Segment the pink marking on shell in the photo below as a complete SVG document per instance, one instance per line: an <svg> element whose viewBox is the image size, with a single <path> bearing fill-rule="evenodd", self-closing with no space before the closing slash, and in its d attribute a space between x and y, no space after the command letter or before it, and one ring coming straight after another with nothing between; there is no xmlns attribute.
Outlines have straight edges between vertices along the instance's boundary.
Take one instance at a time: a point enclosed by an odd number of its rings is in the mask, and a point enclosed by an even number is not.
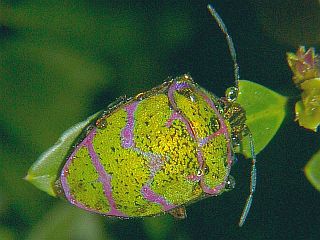
<svg viewBox="0 0 320 240"><path fill-rule="evenodd" d="M204 157L202 151L202 150L200 147L197 151L197 159L199 164L199 168L202 169L204 164Z"/></svg>
<svg viewBox="0 0 320 240"><path fill-rule="evenodd" d="M124 110L125 109L127 113L127 123L124 129L122 130L121 135L122 143L122 147L126 149L134 147L134 133L133 135L134 129L134 113L138 104L138 102L134 102L130 104L126 106L125 106Z"/></svg>
<svg viewBox="0 0 320 240"><path fill-rule="evenodd" d="M170 102L174 109L175 108L176 110L177 106L175 102L174 97L174 95L173 97L175 91L180 90L185 88L189 88L191 86L186 82L177 82L175 81L169 88L168 93L168 97Z"/></svg>
<svg viewBox="0 0 320 240"><path fill-rule="evenodd" d="M84 139L74 150L67 160L63 168L60 176L60 180L62 185L63 191L64 189L65 196L69 202L78 207L84 209L88 211L99 213L97 210L90 208L81 203L76 200L75 199L72 194L66 179L69 173L69 167L75 159L75 154L83 147L85 147L86 143L86 139Z"/></svg>
<svg viewBox="0 0 320 240"><path fill-rule="evenodd" d="M224 187L230 172L232 162L233 162L231 154L231 138L228 132L228 129L224 119L219 112L214 103L207 95L200 91L199 92L203 98L214 111L218 118L220 125L220 129L215 133L203 139L198 139L192 128L191 124L182 114L178 113L178 109L174 99L174 92L181 89L188 88L192 88L188 83L184 82L174 82L170 87L168 91L168 97L171 104L176 111L172 115L165 126L170 127L174 119L178 119L184 122L191 136L195 139L198 144L197 156L200 169L203 167L205 161L201 150L202 146L209 142L213 138L222 134L224 134L227 140L227 173L223 182L214 188L212 189L205 185L204 180L204 175L201 176L200 183L204 192L213 195L218 195Z"/></svg>
<svg viewBox="0 0 320 240"><path fill-rule="evenodd" d="M85 210L97 213L113 216L124 217L128 216L116 209L116 204L112 196L111 175L107 173L100 162L99 158L95 152L92 141L96 133L96 129L92 129L86 137L75 149L68 159L62 171L61 177L61 181L67 200L74 205ZM68 172L69 165L71 164L77 152L82 146L87 148L93 164L96 170L99 175L99 179L98 180L102 183L104 191L105 196L107 199L111 208L109 212L105 213L100 212L95 209L90 208L79 202L72 196L71 192L66 179Z"/></svg>
<svg viewBox="0 0 320 240"><path fill-rule="evenodd" d="M225 129L220 128L218 131L212 134L207 137L204 138L199 141L200 147L204 146L206 144L211 140L216 137L222 134L224 134L225 130Z"/></svg>
<svg viewBox="0 0 320 240"><path fill-rule="evenodd" d="M219 194L222 189L224 189L225 183L226 182L224 182L220 184L214 188L210 188L206 185L205 185L204 181L202 181L201 180L200 184L203 191L208 194L213 195L215 196ZM202 179L203 180L203 177Z"/></svg>
<svg viewBox="0 0 320 240"><path fill-rule="evenodd" d="M149 166L151 174L150 178L153 178L156 173L157 172L161 169L164 163L164 161L166 158L166 157L159 154L157 154L149 152L144 152L140 149L136 147L134 149L135 153L136 152L143 155L145 157L149 160Z"/></svg>
<svg viewBox="0 0 320 240"><path fill-rule="evenodd" d="M107 215L123 217L127 217L128 216L124 214L118 210L117 210L115 201L112 195L112 191L111 180L112 176L106 172L106 171L100 161L94 149L92 141L96 133L96 129L93 129L89 134L87 137L88 139L88 146L87 144L88 149L92 162L96 169L99 175L99 180L103 185L104 193L109 203L111 209L110 210L107 214Z"/></svg>
<svg viewBox="0 0 320 240"><path fill-rule="evenodd" d="M149 165L151 173L152 177L153 176L160 170L161 170L162 167L164 163L163 158L160 157L162 156L153 155L150 160Z"/></svg>
<svg viewBox="0 0 320 240"><path fill-rule="evenodd" d="M75 199L72 195L70 191L70 189L66 180L66 176L68 175L68 169L64 169L62 172L61 177L61 183L66 197L69 202L74 205L78 207L86 210L92 212L99 213L101 213L96 210L88 207L81 203L76 200Z"/></svg>
<svg viewBox="0 0 320 240"><path fill-rule="evenodd" d="M226 182L230 172L231 166L231 165L233 161L231 153L231 138L228 132L228 129L223 117L221 115L212 100L202 93L201 94L204 99L214 111L218 118L220 124L220 128L217 135L224 134L227 140L227 173L223 182L214 188L212 189L205 185L203 177L200 183L203 190L205 192L211 195L218 195L222 189L224 189Z"/></svg>
<svg viewBox="0 0 320 240"><path fill-rule="evenodd" d="M166 124L166 127L170 127L172 124L174 120L179 120L183 122L186 126L188 132L193 139L197 139L196 138L195 134L191 127L189 122L179 113L175 111L174 111L168 120Z"/></svg>
<svg viewBox="0 0 320 240"><path fill-rule="evenodd" d="M141 192L144 198L151 202L157 203L161 205L163 209L163 211L168 211L171 209L175 208L177 206L167 202L165 198L159 195L152 190L148 184L147 184L142 187Z"/></svg>

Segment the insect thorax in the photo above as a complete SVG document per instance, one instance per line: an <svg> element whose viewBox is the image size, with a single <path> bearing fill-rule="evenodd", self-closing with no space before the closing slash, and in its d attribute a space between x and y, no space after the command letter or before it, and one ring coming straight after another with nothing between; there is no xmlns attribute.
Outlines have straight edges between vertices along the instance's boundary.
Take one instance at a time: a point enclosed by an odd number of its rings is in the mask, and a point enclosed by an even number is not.
<svg viewBox="0 0 320 240"><path fill-rule="evenodd" d="M243 137L247 135L248 131L246 123L246 113L245 111L240 104L233 101L230 101L225 97L219 99L220 104L223 109L223 113L224 119L225 119L229 122L231 129L231 136L233 145L235 146L239 145Z"/></svg>

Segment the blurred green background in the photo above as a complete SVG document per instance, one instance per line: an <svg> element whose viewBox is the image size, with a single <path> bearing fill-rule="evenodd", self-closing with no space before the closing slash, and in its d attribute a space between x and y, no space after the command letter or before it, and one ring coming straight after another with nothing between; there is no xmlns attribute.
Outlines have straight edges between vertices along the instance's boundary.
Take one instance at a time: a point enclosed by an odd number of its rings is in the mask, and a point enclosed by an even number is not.
<svg viewBox="0 0 320 240"><path fill-rule="evenodd" d="M223 96L225 88L233 84L233 69L224 37L206 9L207 1L120 1L85 0L49 1L24 0L9 1L1 0L0 5L0 218L0 239L184 239L320 239L320 195L305 178L303 168L307 161L320 146L319 134L304 130L293 122L293 98L288 107L288 115L278 134L262 153L258 155L258 171L257 190L252 208L244 228L239 228L237 224L248 192L250 162L240 157L232 172L238 182L234 190L221 196L204 200L188 207L188 219L176 222L170 215L153 218L123 220L106 218L77 209L61 199L52 198L22 179L31 165L44 150L53 145L63 131L97 111L104 108L120 95L132 96L160 84L169 76L190 73L198 83L219 96ZM214 5L226 24L233 38L237 50L241 77L264 85L284 95L298 96L299 92L291 82L291 73L286 63L285 55L286 51L295 51L299 44L320 47L320 1L287 0L283 1L253 1L216 1Z"/></svg>

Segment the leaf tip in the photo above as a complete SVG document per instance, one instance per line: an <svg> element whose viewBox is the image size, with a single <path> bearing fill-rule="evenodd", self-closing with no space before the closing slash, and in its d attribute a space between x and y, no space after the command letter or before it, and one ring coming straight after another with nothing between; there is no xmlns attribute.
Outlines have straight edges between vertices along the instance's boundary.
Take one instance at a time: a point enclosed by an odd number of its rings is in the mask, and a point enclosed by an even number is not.
<svg viewBox="0 0 320 240"><path fill-rule="evenodd" d="M23 179L27 181L35 186L41 190L45 192L54 197L58 196L57 195L52 184L53 180L51 176L47 175L41 176L35 176L29 173L23 178Z"/></svg>
<svg viewBox="0 0 320 240"><path fill-rule="evenodd" d="M24 180L30 182L32 181L32 176L31 178L30 174L28 174L22 178Z"/></svg>

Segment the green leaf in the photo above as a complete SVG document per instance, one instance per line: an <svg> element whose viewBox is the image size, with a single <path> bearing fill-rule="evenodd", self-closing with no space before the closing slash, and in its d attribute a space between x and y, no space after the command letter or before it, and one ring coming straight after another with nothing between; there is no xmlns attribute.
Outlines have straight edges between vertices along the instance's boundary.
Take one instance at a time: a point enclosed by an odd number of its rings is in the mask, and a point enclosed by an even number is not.
<svg viewBox="0 0 320 240"><path fill-rule="evenodd" d="M101 113L99 112L86 119L86 120L75 125L63 133L55 145L50 148L41 155L35 163L31 166L25 179L30 182L38 188L44 191L53 196L57 196L54 190L54 184L57 178L58 173L72 145L76 139L87 125Z"/></svg>
<svg viewBox="0 0 320 240"><path fill-rule="evenodd" d="M309 161L306 165L304 170L307 178L314 187L319 191L320 191L320 151L318 151Z"/></svg>
<svg viewBox="0 0 320 240"><path fill-rule="evenodd" d="M264 149L274 136L279 128L285 116L285 109L287 101L287 98L263 86L256 83L244 80L241 80L239 84L240 92L237 101L245 109L247 118L247 124L253 136L255 148L255 153L257 154ZM249 138L245 137L240 147L236 151L243 154L247 157L251 157L250 151Z"/></svg>

